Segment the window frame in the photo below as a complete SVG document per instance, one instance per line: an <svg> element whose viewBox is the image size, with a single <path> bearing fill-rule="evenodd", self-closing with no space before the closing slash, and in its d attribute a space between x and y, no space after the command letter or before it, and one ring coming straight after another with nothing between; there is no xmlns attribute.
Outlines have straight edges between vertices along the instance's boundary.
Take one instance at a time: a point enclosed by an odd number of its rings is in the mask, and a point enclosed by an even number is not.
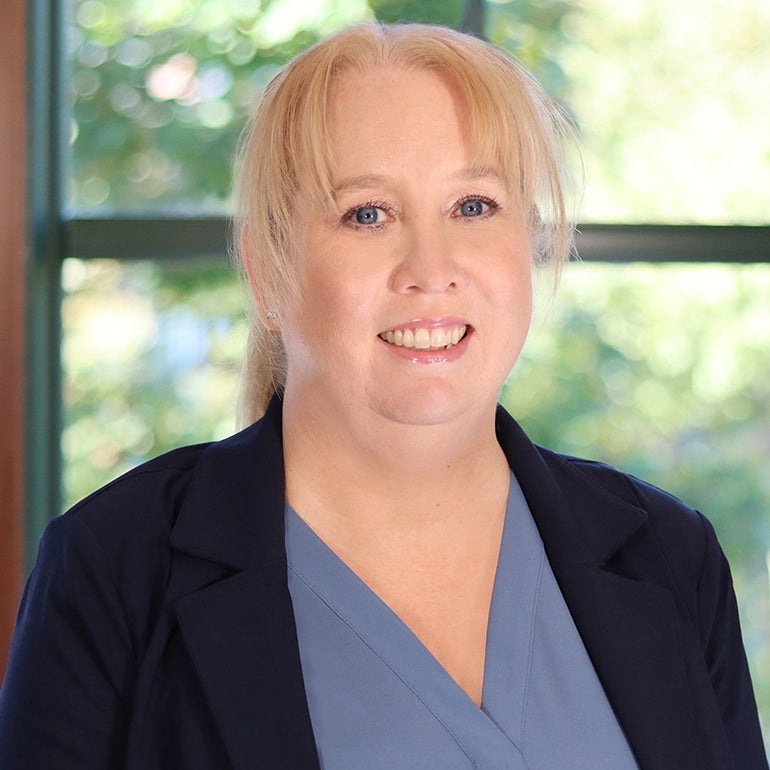
<svg viewBox="0 0 770 770"><path fill-rule="evenodd" d="M0 347L0 413L8 445L0 475L0 494L5 503L0 512L2 567L0 571L0 674L1 678L25 572L32 566L42 528L60 511L62 402L61 385L61 271L64 258L175 259L227 254L228 228L227 217L80 217L64 209L64 192L67 175L68 104L65 61L65 0L6 0L5 23L0 30L0 54L3 64L0 88L10 115L0 126L0 139L8 164L0 209L0 272L5 282L1 316L8 336ZM770 262L770 226L624 225L585 224L578 237L578 250L585 261L665 263L669 262L758 263ZM463 28L476 33L483 29L484 0L467 0Z"/></svg>
<svg viewBox="0 0 770 770"><path fill-rule="evenodd" d="M64 258L136 260L179 259L220 255L227 260L229 223L226 216L109 215L85 218L65 209L63 196L67 167L67 97L66 68L60 65L64 58L65 0L29 0L27 25L29 49L27 79L29 122L28 206L27 315L25 490L25 564L31 567L40 535L48 520L60 511L61 443L51 437L61 436L62 418L60 347L61 343L61 271ZM752 264L770 262L770 225L722 225L612 224L588 223L580 226L576 243L582 260L613 263L642 262L656 264L679 262ZM477 34L483 27L483 0L467 0L462 27Z"/></svg>
<svg viewBox="0 0 770 770"><path fill-rule="evenodd" d="M770 255L770 226L733 225L627 224L586 223L579 225L576 237L577 252L582 260L612 263L646 262L653 263L721 263L744 264L767 262ZM66 255L84 259L116 259L129 261L149 259L180 259L228 254L230 221L226 216L176 216L129 216L75 217L63 221L63 250Z"/></svg>

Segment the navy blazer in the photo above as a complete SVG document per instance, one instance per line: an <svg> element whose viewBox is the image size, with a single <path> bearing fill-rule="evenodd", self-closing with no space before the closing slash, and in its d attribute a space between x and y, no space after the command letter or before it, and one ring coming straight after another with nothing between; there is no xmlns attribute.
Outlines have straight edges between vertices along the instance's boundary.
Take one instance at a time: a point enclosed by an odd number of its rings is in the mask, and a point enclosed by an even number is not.
<svg viewBox="0 0 770 770"><path fill-rule="evenodd" d="M143 465L94 494L49 525L22 602L0 704L0 765L4 770L45 769L216 770L312 770L318 762L304 689L287 575L283 525L284 495L280 403L276 398L261 422L222 442L179 449ZM760 770L767 767L728 568L708 521L661 491L600 464L562 456L533 445L503 409L498 410L498 438L527 498L561 590L604 688L642 770Z"/></svg>

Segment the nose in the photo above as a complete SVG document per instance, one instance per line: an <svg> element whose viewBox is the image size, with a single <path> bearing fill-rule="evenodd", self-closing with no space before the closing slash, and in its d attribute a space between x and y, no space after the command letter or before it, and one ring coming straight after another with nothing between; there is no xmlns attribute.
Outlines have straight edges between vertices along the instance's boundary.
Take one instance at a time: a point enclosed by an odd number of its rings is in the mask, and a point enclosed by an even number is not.
<svg viewBox="0 0 770 770"><path fill-rule="evenodd" d="M430 294L441 293L463 288L468 282L468 277L457 258L458 243L453 241L448 233L442 232L441 228L420 226L411 228L406 231L401 245L402 255L391 276L391 289L397 293L416 293L421 292Z"/></svg>

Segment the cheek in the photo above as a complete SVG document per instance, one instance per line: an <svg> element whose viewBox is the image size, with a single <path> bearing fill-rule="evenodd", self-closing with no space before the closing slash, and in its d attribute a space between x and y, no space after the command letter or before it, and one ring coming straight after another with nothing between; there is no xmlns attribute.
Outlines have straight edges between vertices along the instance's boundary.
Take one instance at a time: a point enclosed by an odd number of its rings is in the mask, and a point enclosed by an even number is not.
<svg viewBox="0 0 770 770"><path fill-rule="evenodd" d="M495 306L520 319L528 318L531 313L533 304L533 275L531 259L528 249L520 247L510 250L500 255L499 269L496 276L497 280L491 276L491 289L494 293L495 298L494 302Z"/></svg>
<svg viewBox="0 0 770 770"><path fill-rule="evenodd" d="M335 355L334 351L341 348L347 350L358 341L363 340L376 314L376 294L368 284L353 274L337 261L329 260L325 265L303 271L299 295L291 302L283 334L291 346L290 339L307 349L325 351L324 355L331 357Z"/></svg>
<svg viewBox="0 0 770 770"><path fill-rule="evenodd" d="M305 295L302 311L307 317L308 323L325 330L338 333L350 328L359 328L364 320L371 320L373 297L352 280L345 280L344 274L333 280L318 280Z"/></svg>

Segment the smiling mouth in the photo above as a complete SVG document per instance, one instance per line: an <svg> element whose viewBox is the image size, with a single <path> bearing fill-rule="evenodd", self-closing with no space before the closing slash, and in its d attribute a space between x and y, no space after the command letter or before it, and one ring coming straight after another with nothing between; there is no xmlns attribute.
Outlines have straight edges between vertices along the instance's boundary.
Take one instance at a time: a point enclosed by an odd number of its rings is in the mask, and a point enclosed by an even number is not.
<svg viewBox="0 0 770 770"><path fill-rule="evenodd" d="M391 330L380 333L379 337L389 344L411 349L426 350L441 350L450 348L459 343L468 333L468 325L460 325L449 329L432 328L434 329L423 328Z"/></svg>

